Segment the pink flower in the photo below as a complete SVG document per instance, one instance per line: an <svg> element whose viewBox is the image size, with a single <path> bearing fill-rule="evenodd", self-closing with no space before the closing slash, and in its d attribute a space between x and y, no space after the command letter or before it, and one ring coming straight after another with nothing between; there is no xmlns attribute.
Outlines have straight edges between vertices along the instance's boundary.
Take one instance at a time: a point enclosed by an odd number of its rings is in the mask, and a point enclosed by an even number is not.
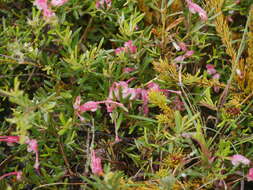
<svg viewBox="0 0 253 190"><path fill-rule="evenodd" d="M141 98L143 102L143 106L142 104L143 108L143 112L146 116L149 112L148 103L148 91L144 89L142 89L141 92Z"/></svg>
<svg viewBox="0 0 253 190"><path fill-rule="evenodd" d="M89 101L79 107L79 110L82 112L90 111L94 112L99 108L99 104L101 103L93 101Z"/></svg>
<svg viewBox="0 0 253 190"><path fill-rule="evenodd" d="M96 7L97 9L102 8L110 8L112 3L111 0L98 0L96 3Z"/></svg>
<svg viewBox="0 0 253 190"><path fill-rule="evenodd" d="M34 3L35 7L36 5L38 9L41 10L48 9L47 0L35 0Z"/></svg>
<svg viewBox="0 0 253 190"><path fill-rule="evenodd" d="M39 164L40 166L39 162L39 158L38 145L37 140L33 139L29 140L31 139L28 138L25 143L28 145L27 150L29 152L34 152L36 155L36 160L34 166L34 168L38 170L39 168Z"/></svg>
<svg viewBox="0 0 253 190"><path fill-rule="evenodd" d="M238 4L240 3L240 0L235 0L235 3Z"/></svg>
<svg viewBox="0 0 253 190"><path fill-rule="evenodd" d="M220 89L220 87L218 86L214 86L213 88L216 93L218 93Z"/></svg>
<svg viewBox="0 0 253 190"><path fill-rule="evenodd" d="M250 168L247 176L247 180L249 181L253 181L253 168Z"/></svg>
<svg viewBox="0 0 253 190"><path fill-rule="evenodd" d="M173 105L173 107L175 110L184 111L185 109L184 103L180 100L179 96L176 96L176 97L172 103Z"/></svg>
<svg viewBox="0 0 253 190"><path fill-rule="evenodd" d="M109 94L109 99L113 99L115 96L117 100L120 100L120 96L121 94L123 99L124 99L128 97L131 101L132 100L136 98L138 94L136 92L134 88L130 88L128 87L128 83L124 81L119 81L121 82L114 82L110 89Z"/></svg>
<svg viewBox="0 0 253 190"><path fill-rule="evenodd" d="M149 82L151 83L148 83L147 87L149 88L148 91L149 93L150 90L154 90L166 93L170 92L173 93L180 95L181 93L181 91L177 91L164 89L161 89L159 85L153 82Z"/></svg>
<svg viewBox="0 0 253 190"><path fill-rule="evenodd" d="M67 2L69 1L67 0L52 0L51 3L53 6L61 6Z"/></svg>
<svg viewBox="0 0 253 190"><path fill-rule="evenodd" d="M112 1L110 0L105 0L105 1L107 8L111 7Z"/></svg>
<svg viewBox="0 0 253 190"><path fill-rule="evenodd" d="M130 50L130 53L136 53L137 51L137 47L133 45L133 44L132 40L130 40L124 43L124 47L120 47L116 49L115 50L115 54L117 55L123 52L124 52L128 53Z"/></svg>
<svg viewBox="0 0 253 190"><path fill-rule="evenodd" d="M192 50L190 50L186 52L184 56L187 57L191 57L194 53L194 51Z"/></svg>
<svg viewBox="0 0 253 190"><path fill-rule="evenodd" d="M118 47L120 48L115 49L115 54L118 55L125 51L125 48L123 47Z"/></svg>
<svg viewBox="0 0 253 190"><path fill-rule="evenodd" d="M81 96L77 96L75 100L75 104L74 102L73 107L75 110L79 109L81 102Z"/></svg>
<svg viewBox="0 0 253 190"><path fill-rule="evenodd" d="M123 73L129 73L135 71L137 69L130 67L126 67L123 69Z"/></svg>
<svg viewBox="0 0 253 190"><path fill-rule="evenodd" d="M82 97L78 96L77 97L74 104L73 103L73 107L75 111L75 112L82 122L85 119L80 115L83 113L87 111L91 111L94 112L98 109L100 104L105 104L108 112L113 112L111 111L117 107L117 106L120 107L126 111L128 111L124 106L123 104L113 101L110 99L102 101L89 101L81 105L80 104L81 98Z"/></svg>
<svg viewBox="0 0 253 190"><path fill-rule="evenodd" d="M108 100L102 101L100 102L103 103L107 106L109 106L109 107L113 105L113 109L108 108L107 111L109 113L111 113L113 110L114 109L117 107L120 107L127 112L128 112L127 108L121 103L116 102L109 99Z"/></svg>
<svg viewBox="0 0 253 190"><path fill-rule="evenodd" d="M22 171L16 171L18 172L13 172L7 173L1 176L0 175L0 180L4 179L4 178L9 176L16 175L17 179L17 180L21 180L22 175Z"/></svg>
<svg viewBox="0 0 253 190"><path fill-rule="evenodd" d="M190 51L185 51L187 52L183 55L177 57L173 60L177 63L178 62L180 62L184 61L185 58L191 57L194 53L194 51L192 50L188 50Z"/></svg>
<svg viewBox="0 0 253 190"><path fill-rule="evenodd" d="M150 82L150 84L149 82L147 86L151 91L151 89L154 90L160 91L161 90L159 85L154 82Z"/></svg>
<svg viewBox="0 0 253 190"><path fill-rule="evenodd" d="M82 105L80 105L81 97L79 96L77 96L76 100L73 106L75 111L75 114L79 117L81 121L84 121L84 118L80 115L84 112L89 111L95 112L99 107L99 103L94 101L89 101Z"/></svg>
<svg viewBox="0 0 253 190"><path fill-rule="evenodd" d="M179 42L179 44L178 44L181 50L183 51L187 51L187 47L185 43L183 42Z"/></svg>
<svg viewBox="0 0 253 190"><path fill-rule="evenodd" d="M0 136L0 141L10 143L19 143L20 137L18 136Z"/></svg>
<svg viewBox="0 0 253 190"><path fill-rule="evenodd" d="M34 152L36 155L36 161L34 167L36 169L40 168L39 167L39 160L38 145L36 140L35 139L31 139L31 141L28 137L25 143L28 145L27 150L29 152ZM19 143L20 139L20 137L18 136L0 136L0 141L10 143Z"/></svg>
<svg viewBox="0 0 253 190"><path fill-rule="evenodd" d="M185 57L186 56L182 55L177 57L173 60L176 62L176 63L184 61Z"/></svg>
<svg viewBox="0 0 253 190"><path fill-rule="evenodd" d="M96 157L96 154L94 150L92 150L91 153L91 165L92 173L100 176L103 175L103 171L101 161L102 160L98 157Z"/></svg>
<svg viewBox="0 0 253 190"><path fill-rule="evenodd" d="M77 96L74 104L73 105L74 111L75 109L75 114L79 117L81 121L84 121L84 119L81 115L80 105L81 103L81 97L79 96Z"/></svg>
<svg viewBox="0 0 253 190"><path fill-rule="evenodd" d="M208 64L206 65L207 73L211 75L212 75L216 73L216 69L215 69L214 65Z"/></svg>
<svg viewBox="0 0 253 190"><path fill-rule="evenodd" d="M213 76L211 77L215 80L219 80L220 76L219 72L218 74L217 72L214 66L215 65L208 64L206 65L207 71L207 73ZM217 94L219 92L220 88L219 86L214 86L214 90Z"/></svg>
<svg viewBox="0 0 253 190"><path fill-rule="evenodd" d="M96 1L96 8L99 9L100 7L100 1Z"/></svg>
<svg viewBox="0 0 253 190"><path fill-rule="evenodd" d="M133 45L133 44L132 40L128 40L130 41L124 43L124 47L126 47L125 51L127 52L129 48L130 52L131 53L136 53L137 51L137 47Z"/></svg>
<svg viewBox="0 0 253 190"><path fill-rule="evenodd" d="M188 7L191 13L192 12L193 14L198 13L201 19L201 20L206 21L208 19L206 11L201 8L200 6L195 3L192 2L192 0L186 0Z"/></svg>
<svg viewBox="0 0 253 190"><path fill-rule="evenodd" d="M250 163L250 160L243 156L239 154L235 154L237 155L234 155L231 157L230 158L231 161L234 166L237 166L241 163L247 165L251 164Z"/></svg>
<svg viewBox="0 0 253 190"><path fill-rule="evenodd" d="M55 16L55 14L52 10L48 9L43 9L43 15L46 19L50 19L50 18Z"/></svg>
<svg viewBox="0 0 253 190"><path fill-rule="evenodd" d="M35 0L34 5L37 6L38 9L43 11L43 16L47 19L51 18L51 17L55 16L55 13L50 9L49 9L48 5L47 0Z"/></svg>
<svg viewBox="0 0 253 190"><path fill-rule="evenodd" d="M220 76L220 75L221 74L217 73L211 77L214 79L215 79L219 80Z"/></svg>

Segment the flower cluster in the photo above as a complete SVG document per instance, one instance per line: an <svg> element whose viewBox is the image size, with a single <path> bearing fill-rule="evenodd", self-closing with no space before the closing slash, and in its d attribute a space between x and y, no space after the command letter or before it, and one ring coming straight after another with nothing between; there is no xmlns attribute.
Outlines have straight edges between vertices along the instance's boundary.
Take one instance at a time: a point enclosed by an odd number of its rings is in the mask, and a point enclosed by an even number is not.
<svg viewBox="0 0 253 190"><path fill-rule="evenodd" d="M110 8L112 3L112 1L110 0L98 0L96 3L96 7L97 9L102 8Z"/></svg>
<svg viewBox="0 0 253 190"><path fill-rule="evenodd" d="M181 62L185 60L186 58L191 57L194 53L194 51L192 50L188 50L186 44L182 42L181 42L177 45L175 42L174 45L176 47L177 51L183 50L182 51L186 53L183 55L179 55L181 56L176 57L174 61L177 63L177 62Z"/></svg>
<svg viewBox="0 0 253 190"><path fill-rule="evenodd" d="M148 93L152 90L159 91L164 93L168 93L170 92L178 94L182 93L179 91L175 91L171 90L161 89L157 83L151 82L147 85L147 89L139 88L132 88L128 87L128 80L127 82L123 81L118 82L114 82L111 87L110 90L108 99L112 99L115 98L120 101L122 97L123 99L127 98L130 100L134 100L138 99L143 101L143 112L146 116L147 115L149 111L148 106Z"/></svg>
<svg viewBox="0 0 253 190"><path fill-rule="evenodd" d="M91 155L91 167L92 173L100 176L103 175L103 171L101 162L101 158L97 157L95 152L96 151L92 150Z"/></svg>
<svg viewBox="0 0 253 190"><path fill-rule="evenodd" d="M234 156L230 157L231 162L234 166L238 166L240 164L249 165L251 161L247 158L242 155L238 154L235 154L237 155L232 155ZM253 168L250 168L248 172L247 177L248 181L253 181Z"/></svg>
<svg viewBox="0 0 253 190"><path fill-rule="evenodd" d="M220 79L220 74L218 73L217 72L214 66L215 65L208 64L206 65L207 73L212 76L213 79L218 80ZM219 87L217 86L215 86L214 89L215 92L219 92Z"/></svg>
<svg viewBox="0 0 253 190"><path fill-rule="evenodd" d="M81 97L79 96L77 96L74 104L73 107L77 116L79 117L81 121L84 121L84 118L80 115L83 113L89 111L95 112L96 110L100 108L99 104L105 104L107 107L107 111L110 112L112 111L110 107L113 105L113 107L120 107L125 110L127 110L124 106L123 104L110 100L98 101L89 101L81 105Z"/></svg>
<svg viewBox="0 0 253 190"><path fill-rule="evenodd" d="M115 54L117 55L122 53L123 52L127 53L131 53L133 54L137 52L137 47L133 45L133 44L132 40L130 40L124 43L124 47L119 47L116 49L115 50Z"/></svg>
<svg viewBox="0 0 253 190"><path fill-rule="evenodd" d="M46 19L50 19L50 18L55 16L55 13L52 11L51 6L61 6L67 2L69 1L67 0L52 0L49 4L47 0L35 0L34 5L37 6L38 9L43 11L43 15Z"/></svg>
<svg viewBox="0 0 253 190"><path fill-rule="evenodd" d="M34 152L36 155L36 160L34 166L34 167L37 171L39 168L39 156L38 145L37 140L33 139L29 139L27 136L25 143L25 144L29 145L27 147L27 151L30 152ZM18 136L0 136L0 142L15 143L19 143L20 141L20 137ZM0 180L4 178L12 175L16 175L18 180L22 179L21 178L22 172L20 171L16 172L12 172L5 174L4 175L0 177Z"/></svg>
<svg viewBox="0 0 253 190"><path fill-rule="evenodd" d="M206 21L208 19L206 11L202 9L199 5L193 2L191 1L193 0L186 0L186 2L190 12L194 14L197 13L198 13L201 19L201 20Z"/></svg>
<svg viewBox="0 0 253 190"><path fill-rule="evenodd" d="M130 73L136 70L135 68L130 67L126 67L123 69L123 73Z"/></svg>
<svg viewBox="0 0 253 190"><path fill-rule="evenodd" d="M1 176L0 175L0 180L4 179L6 177L14 175L16 176L17 180L21 180L22 175L22 171L18 171L14 172L10 172L5 174Z"/></svg>

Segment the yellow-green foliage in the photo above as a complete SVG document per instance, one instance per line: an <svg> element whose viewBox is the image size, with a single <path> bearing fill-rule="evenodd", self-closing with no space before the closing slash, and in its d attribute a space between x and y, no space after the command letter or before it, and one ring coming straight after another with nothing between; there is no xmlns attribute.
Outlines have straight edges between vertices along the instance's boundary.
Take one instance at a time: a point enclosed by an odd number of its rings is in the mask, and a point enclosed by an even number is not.
<svg viewBox="0 0 253 190"><path fill-rule="evenodd" d="M165 170L163 169L167 170L170 169L174 170L176 169L180 170L180 168L184 165L184 161L185 155L183 154L181 149L175 149L177 150L173 150L175 151L171 153L164 157L161 163L161 167L160 170Z"/></svg>
<svg viewBox="0 0 253 190"><path fill-rule="evenodd" d="M172 87L173 86L178 86L179 80L179 73L175 64L169 63L168 60L162 60L161 58L159 62L153 62L154 68L158 74L158 78L161 80L166 82L168 88ZM199 76L199 72L198 72L194 75L187 73L186 74L182 72L181 75L183 84L188 86L192 85L196 85L204 87L210 87L218 86L222 88L226 86L218 81L219 80L209 79L203 78Z"/></svg>
<svg viewBox="0 0 253 190"><path fill-rule="evenodd" d="M227 21L225 17L222 13L222 7L224 3L224 0L209 0L207 4L213 8L214 8L216 14L218 14L218 15L215 19L216 30L226 48L226 53L231 57L231 61L233 65L236 63L236 52L232 44L232 34L229 28Z"/></svg>
<svg viewBox="0 0 253 190"><path fill-rule="evenodd" d="M251 18L250 16L250 21L248 37L248 56L246 61L247 65L247 69L246 76L247 83L246 92L247 92L251 93L253 89L253 6L251 6L250 12Z"/></svg>
<svg viewBox="0 0 253 190"><path fill-rule="evenodd" d="M177 81L178 83L178 74L177 69L175 64L171 64L166 60L164 60L160 59L159 62L153 62L154 68L157 72L159 74L159 78L162 80L166 81L169 86L173 86Z"/></svg>
<svg viewBox="0 0 253 190"><path fill-rule="evenodd" d="M172 109L167 105L167 99L165 95L161 92L153 90L151 91L150 91L148 95L149 95L149 99L151 103L156 105L157 106L161 109L163 113L157 116L158 122L161 123L169 125L167 126L172 126L174 121L174 113Z"/></svg>

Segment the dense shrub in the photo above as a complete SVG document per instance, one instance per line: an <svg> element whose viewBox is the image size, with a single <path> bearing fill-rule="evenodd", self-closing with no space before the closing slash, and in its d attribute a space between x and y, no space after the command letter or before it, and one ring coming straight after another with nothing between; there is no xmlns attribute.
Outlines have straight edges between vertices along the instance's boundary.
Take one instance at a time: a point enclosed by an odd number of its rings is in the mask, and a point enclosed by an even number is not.
<svg viewBox="0 0 253 190"><path fill-rule="evenodd" d="M26 190L31 189L96 189L101 190L196 189L251 189L250 185L253 180L252 155L252 108L253 84L253 9L250 1L236 0L121 0L34 0L0 0L0 24L0 142L0 166L1 170L0 189Z"/></svg>

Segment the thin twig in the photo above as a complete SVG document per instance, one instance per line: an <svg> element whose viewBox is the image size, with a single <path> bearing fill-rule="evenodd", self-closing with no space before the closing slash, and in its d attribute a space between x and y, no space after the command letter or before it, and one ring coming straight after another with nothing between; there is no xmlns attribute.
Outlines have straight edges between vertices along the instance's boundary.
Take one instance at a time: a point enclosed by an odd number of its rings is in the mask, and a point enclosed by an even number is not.
<svg viewBox="0 0 253 190"><path fill-rule="evenodd" d="M46 187L60 185L87 185L84 183L69 183L57 182L59 183L54 183L41 185L32 189L33 190L35 190Z"/></svg>
<svg viewBox="0 0 253 190"><path fill-rule="evenodd" d="M85 41L87 37L87 35L93 21L93 17L91 17L85 30L81 37L79 42Z"/></svg>
<svg viewBox="0 0 253 190"><path fill-rule="evenodd" d="M85 169L85 173L88 173L89 171L90 158L89 154L90 156L90 128L88 128L87 131L86 147L86 160Z"/></svg>
<svg viewBox="0 0 253 190"><path fill-rule="evenodd" d="M70 165L64 151L63 145L60 140L59 138L58 142L60 149L60 151L62 155L66 166L70 175L73 176L74 174L74 172L72 172Z"/></svg>

